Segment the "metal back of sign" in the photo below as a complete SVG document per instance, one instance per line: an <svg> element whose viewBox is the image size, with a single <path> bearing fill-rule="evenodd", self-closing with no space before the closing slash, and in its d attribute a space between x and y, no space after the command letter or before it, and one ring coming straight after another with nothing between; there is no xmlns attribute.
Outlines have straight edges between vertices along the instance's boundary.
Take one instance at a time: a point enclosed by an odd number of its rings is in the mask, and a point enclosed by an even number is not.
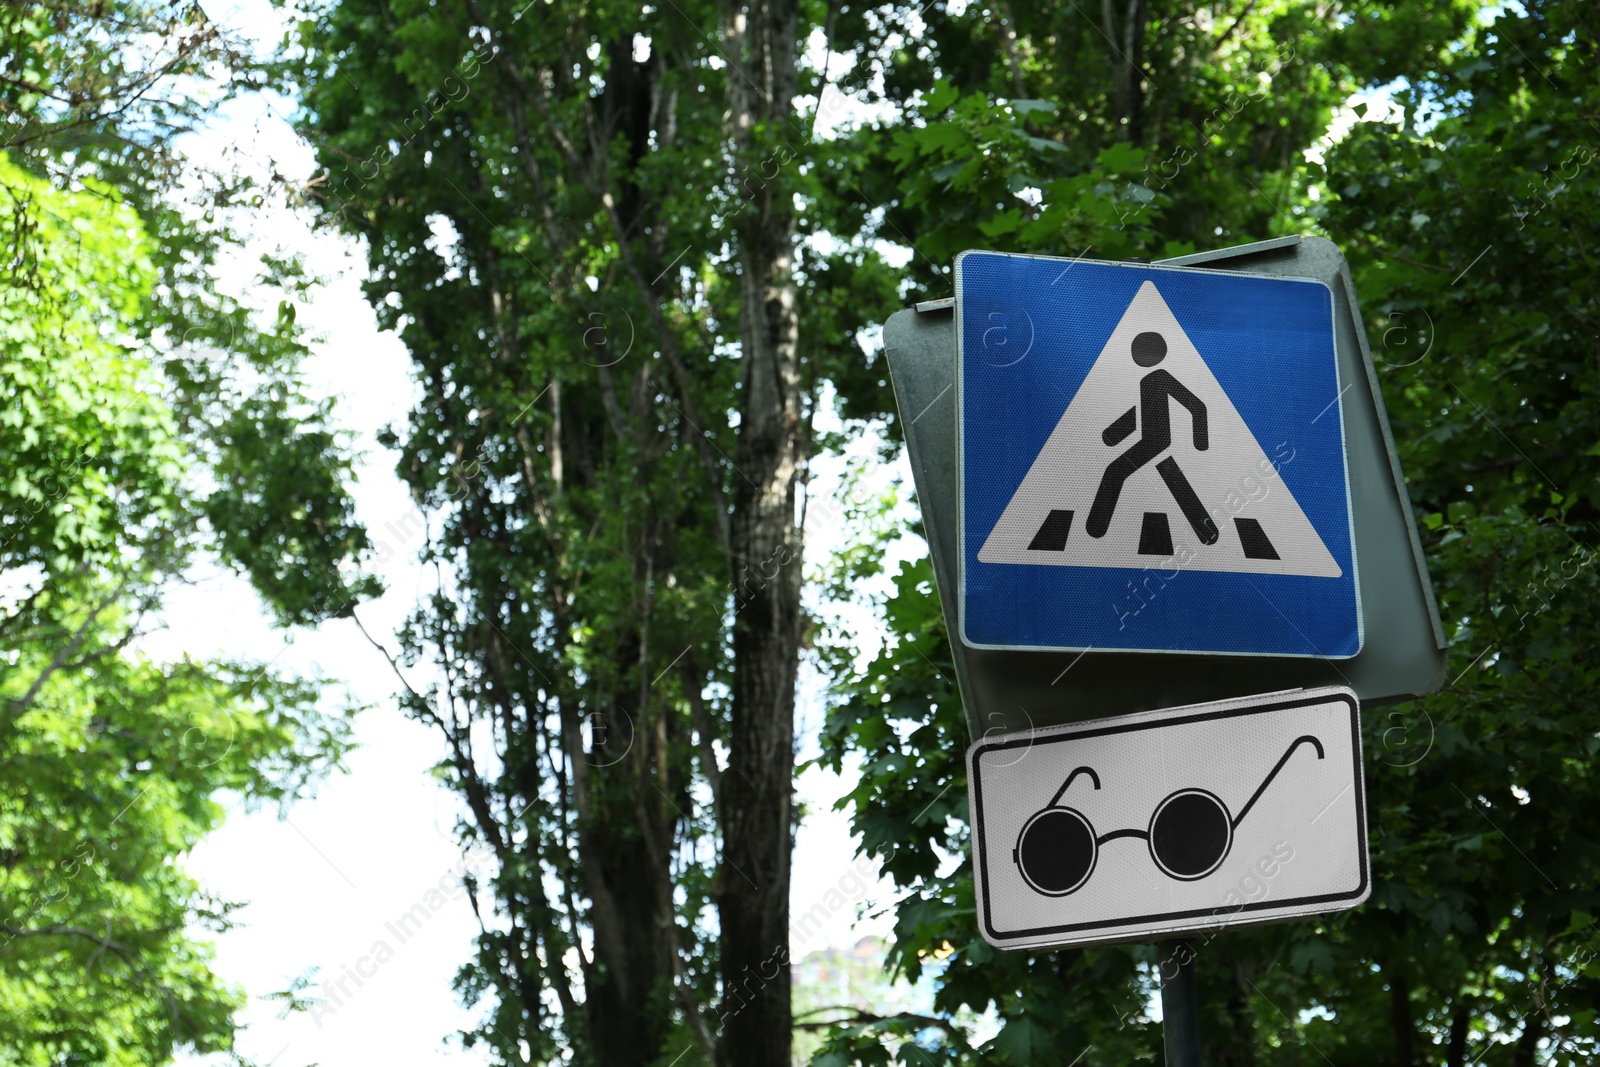
<svg viewBox="0 0 1600 1067"><path fill-rule="evenodd" d="M898 313L885 326L885 343L964 703L973 737L1298 687L1344 685L1368 705L1404 700L1437 689L1445 675L1444 637L1347 266L1334 244L1319 238L1290 237L1190 256L1154 265L1316 280L1331 294L1332 330L1340 393L1351 533L1362 640L1349 657L1128 651L1048 651L976 647L960 639L961 470L956 397L958 372L953 301L937 301Z"/></svg>

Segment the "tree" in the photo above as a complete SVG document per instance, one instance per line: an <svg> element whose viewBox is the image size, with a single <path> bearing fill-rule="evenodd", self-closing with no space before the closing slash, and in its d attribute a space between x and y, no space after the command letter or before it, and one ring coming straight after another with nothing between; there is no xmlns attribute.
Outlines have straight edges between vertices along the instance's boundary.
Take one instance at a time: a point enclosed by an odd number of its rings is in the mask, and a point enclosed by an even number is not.
<svg viewBox="0 0 1600 1067"><path fill-rule="evenodd" d="M368 296L409 345L427 395L401 436L402 471L439 520L428 553L449 579L401 636L399 659L436 661L444 681L407 703L447 739L441 773L469 803L463 832L498 855L497 901L459 987L468 999L493 996L495 1014L469 1038L511 1058L633 1064L672 1060L692 1042L723 1061L772 1062L787 1041L780 881L786 879L787 773L801 531L787 516L804 505L811 415L826 394L850 420L893 416L881 360L857 353L857 333L904 299L949 295L948 264L963 247L1146 257L1324 226L1353 255L1370 310L1415 310L1417 276L1366 262L1368 234L1406 233L1458 206L1460 189L1432 193L1423 163L1357 189L1305 158L1350 92L1407 78L1445 115L1479 113L1484 153L1502 136L1493 114L1531 116L1530 79L1501 79L1480 106L1439 87L1490 53L1473 3L1237 4L1222 12L1181 3L1040 7L670 5L670 10L477 3L413 6L352 0L330 7L304 34L305 121L326 170L315 189L329 214L373 250ZM972 935L970 880L940 861L964 849L961 724L926 566L910 567L884 610L902 638L858 676L841 668L827 759L864 758L856 825L904 889L895 961L911 974L938 967L940 1025L909 1032L903 1019L859 1019L833 1033L828 1063L884 1057L880 1039L915 1042L929 1058L1018 1062L1131 1062L1156 1056L1156 1033L1141 1012L1157 981L1154 954L1142 948L999 958ZM1350 919L1218 936L1201 953L1212 1058L1242 1065L1313 1041L1354 1062L1416 1059L1426 1033L1461 1053L1489 1023L1424 989L1421 960L1444 959L1489 999L1525 980L1461 942L1426 955L1417 916L1453 915L1415 887ZM1489 847L1402 792L1378 804L1379 857L1433 848L1446 886L1471 865L1444 856ZM1523 923L1525 896L1491 869L1474 927L1486 941L1514 918L1521 963L1553 966L1525 947L1581 916L1577 905ZM1559 111L1582 114L1583 28L1561 19L1521 47L1570 82ZM836 139L814 140L787 92L818 108L839 88L884 116ZM1447 479L1425 459L1416 485L1443 560L1454 560ZM1432 441L1446 442L1458 422L1433 423L1441 395L1391 384ZM841 75L793 60L814 32L856 61ZM1006 1025L977 1051L955 1018L994 1007ZM1418 732L1403 718L1369 720L1373 752ZM1539 785L1576 798L1583 761L1552 769ZM911 251L897 275L872 251L883 241ZM1471 581L1495 571L1478 560L1449 562ZM1401 833L1405 819L1443 829L1431 839Z"/></svg>
<svg viewBox="0 0 1600 1067"><path fill-rule="evenodd" d="M1419 705L1371 724L1374 745L1390 741L1368 787L1375 800L1375 897L1331 944L1341 987L1335 994L1313 980L1308 993L1342 1000L1345 1014L1369 1013L1376 1023L1362 1041L1343 1027L1329 1042L1386 1062L1587 1064L1596 1054L1595 926L1600 878L1588 830L1571 817L1592 804L1596 739L1586 694L1594 674L1595 439L1600 433L1594 401L1600 322L1591 274L1596 232L1596 17L1585 4L1539 3L1475 29L1465 45L1398 97L1407 117L1398 126L1362 126L1329 157L1329 229L1354 235L1349 241L1415 509L1424 522L1456 683Z"/></svg>
<svg viewBox="0 0 1600 1067"><path fill-rule="evenodd" d="M405 658L431 657L447 670L437 691L415 693L408 710L442 730L450 753L440 770L473 812L462 834L487 843L500 859L497 917L486 916L477 960L460 979L466 996L495 996L491 1023L469 1037L514 1062L524 1041L541 1062L570 1052L579 1062L648 1065L696 1043L716 1063L787 1064L790 1027L787 958L794 689L801 638L802 517L814 415L824 384L857 375L880 387L854 336L895 302L894 277L858 242L825 251L803 239L814 232L858 234L872 205L842 194L854 172L850 154L818 148L791 102L815 80L795 56L824 12L791 4L554 7L462 2L426 9L362 0L332 6L306 34L306 122L327 172L319 183L329 212L373 249L369 299L408 342L427 394L401 439L403 473L440 520L428 554L449 573L450 594L425 605L401 640Z"/></svg>
<svg viewBox="0 0 1600 1067"><path fill-rule="evenodd" d="M1149 229L1170 236L1203 217L1239 240L1318 224L1350 254L1438 588L1460 678L1446 692L1409 708L1367 710L1376 895L1348 917L1207 937L1198 954L1209 1063L1584 1063L1593 1057L1595 873L1587 835L1566 813L1587 806L1594 733L1580 698L1590 667L1586 588L1591 551L1593 312L1587 268L1595 225L1590 205L1594 36L1580 5L1548 4L1475 28L1449 8L1362 6L1288 41L1328 79L1248 103L1219 128L1234 153L1197 154L1170 183L1147 178ZM866 844L901 886L896 962L911 976L934 970L943 1031L896 1019L856 1020L834 1032L830 1062L878 1062L882 1042L920 1046L900 1059L972 1062L1155 1062L1159 1043L1141 1012L1157 981L1152 952L1140 947L999 957L973 935L971 880L964 867L942 878L943 857L966 850L962 722L929 570L923 562L900 572L884 613L897 641L858 675L841 656L837 706L824 737L830 763L859 752L865 773L850 800ZM1296 161L1294 192L1252 170L1255 104L1315 115L1355 87L1407 75L1405 126L1363 125L1330 153L1327 172ZM1008 181L1043 188L1020 140L963 173L954 164L974 154L959 142L945 173L995 197ZM952 91L923 98L941 109L960 97L951 77L979 48L928 49L924 85L943 73ZM1011 44L1026 79L1073 76L1082 66L1029 69L1029 58L1060 35L1032 37L1022 21ZM955 1020L960 1009L997 1009L1005 1026L976 1054ZM941 232L971 215L978 226L1010 226L965 198L931 198ZM957 135L933 122L893 138L934 150ZM1149 62L1151 102L1194 85ZM1298 14L1258 12L1281 48ZM1288 149L1311 147L1318 121L1268 122L1297 132ZM1148 58L1174 23L1156 11L1145 36ZM1270 190L1274 210L1254 221L1244 206ZM1197 189L1185 179L1206 162L1223 169ZM1249 19L1216 27L1239 42L1250 40ZM1006 238L1029 249L1026 208ZM1126 231L1092 238L1096 248L1125 248ZM1002 93L1009 71L990 69L986 92ZM924 227L890 214L920 248ZM912 180L936 190L939 172L918 167ZM954 104L951 125L984 114ZM1506 159L1530 161L1508 181ZM1209 54L1186 39L1183 55Z"/></svg>
<svg viewBox="0 0 1600 1067"><path fill-rule="evenodd" d="M0 449L6 472L0 483L0 628L6 652L0 683L0 967L0 1063L168 1063L177 1049L228 1050L241 997L210 972L210 946L192 930L226 928L234 904L214 898L183 872L180 860L224 815L213 794L229 788L254 801L291 801L335 765L348 745L348 719L325 706L323 685L246 662L155 662L138 649L164 591L198 552L213 551L248 575L281 620L306 622L344 611L374 585L356 569L367 543L345 491L350 461L299 386L295 367L304 350L288 303L276 326L261 330L242 306L213 292L207 272L233 237L223 224L228 198L200 172L197 205L176 197L179 161L167 143L173 129L204 114L211 101L180 91L186 80L233 53L195 10L175 13L158 4L12 4L0 17L0 130L0 226L8 253L0 295ZM270 272L290 282L292 263Z"/></svg>

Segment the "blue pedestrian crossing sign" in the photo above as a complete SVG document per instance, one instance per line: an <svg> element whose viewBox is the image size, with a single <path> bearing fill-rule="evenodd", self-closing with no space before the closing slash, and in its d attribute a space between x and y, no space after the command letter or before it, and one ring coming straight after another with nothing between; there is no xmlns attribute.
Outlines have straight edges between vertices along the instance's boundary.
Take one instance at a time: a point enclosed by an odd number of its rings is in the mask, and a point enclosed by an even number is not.
<svg viewBox="0 0 1600 1067"><path fill-rule="evenodd" d="M1319 280L967 251L956 262L961 530L959 615L963 642L977 648L1162 652L1348 658L1361 650L1362 630L1331 289Z"/></svg>

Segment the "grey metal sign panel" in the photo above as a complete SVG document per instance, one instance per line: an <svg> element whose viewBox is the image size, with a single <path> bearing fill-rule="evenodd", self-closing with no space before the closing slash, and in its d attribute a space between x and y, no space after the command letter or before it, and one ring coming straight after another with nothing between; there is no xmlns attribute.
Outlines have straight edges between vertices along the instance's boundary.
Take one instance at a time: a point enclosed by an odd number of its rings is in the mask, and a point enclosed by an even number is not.
<svg viewBox="0 0 1600 1067"><path fill-rule="evenodd" d="M1289 237L1157 263L1318 280L1331 289L1348 474L1364 636L1359 653L1347 659L1124 652L1049 652L975 648L962 643L957 612L959 517L956 387L957 363L953 300L932 301L898 313L885 325L884 340L958 675L958 682L973 737L1296 687L1345 685L1367 704L1391 703L1433 691L1445 680L1444 637L1346 263L1333 243L1317 238Z"/></svg>
<svg viewBox="0 0 1600 1067"><path fill-rule="evenodd" d="M1348 688L1334 687L1225 701L987 738L970 747L968 762L977 909L982 937L999 948L1041 948L1118 941L1146 941L1198 931L1292 919L1355 907L1370 895L1358 701Z"/></svg>

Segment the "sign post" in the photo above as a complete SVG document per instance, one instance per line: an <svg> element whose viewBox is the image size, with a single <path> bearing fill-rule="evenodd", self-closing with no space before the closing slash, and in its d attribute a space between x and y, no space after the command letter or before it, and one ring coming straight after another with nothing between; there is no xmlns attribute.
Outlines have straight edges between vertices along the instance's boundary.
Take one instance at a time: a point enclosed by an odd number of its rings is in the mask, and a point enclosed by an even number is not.
<svg viewBox="0 0 1600 1067"><path fill-rule="evenodd" d="M1170 1067L1201 1067L1201 1042L1199 1032L1198 992L1194 969L1194 952L1187 940L1174 940L1161 943L1161 994L1163 1014L1163 1041L1166 1064Z"/></svg>
<svg viewBox="0 0 1600 1067"><path fill-rule="evenodd" d="M1359 710L1414 697L1443 684L1445 641L1347 266L1331 241L1293 236L1147 265L968 251L956 260L956 297L897 313L885 327L885 344L971 736L968 763L974 877L981 936L1005 950L1147 940L1161 946L1163 1024L1168 1064L1200 1064L1194 956L1218 930L1348 909L1370 896Z"/></svg>

